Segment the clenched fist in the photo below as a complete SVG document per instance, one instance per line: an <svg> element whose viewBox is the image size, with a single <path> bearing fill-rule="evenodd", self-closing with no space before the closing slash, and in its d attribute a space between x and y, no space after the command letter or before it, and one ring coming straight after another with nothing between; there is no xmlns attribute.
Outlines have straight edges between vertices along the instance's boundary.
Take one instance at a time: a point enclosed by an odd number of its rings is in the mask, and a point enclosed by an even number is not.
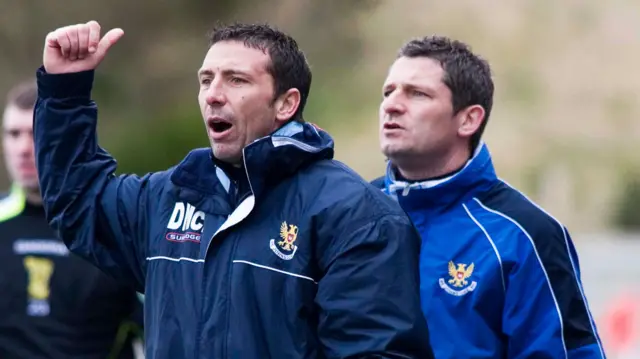
<svg viewBox="0 0 640 359"><path fill-rule="evenodd" d="M110 30L101 38L100 34L101 30L100 25L95 21L89 21L88 23L69 26L58 29L48 34L46 38L43 56L43 64L47 73L54 74L80 72L95 69L103 59L111 46L115 44L124 34L123 30L118 28Z"/></svg>

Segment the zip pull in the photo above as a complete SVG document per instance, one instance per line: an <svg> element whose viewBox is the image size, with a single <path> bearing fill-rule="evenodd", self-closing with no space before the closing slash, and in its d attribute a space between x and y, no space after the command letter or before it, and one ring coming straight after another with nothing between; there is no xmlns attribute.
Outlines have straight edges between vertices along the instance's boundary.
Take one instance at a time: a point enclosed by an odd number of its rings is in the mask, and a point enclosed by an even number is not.
<svg viewBox="0 0 640 359"><path fill-rule="evenodd" d="M408 185L404 187L402 194L403 196L407 196L409 193L410 189L410 185Z"/></svg>

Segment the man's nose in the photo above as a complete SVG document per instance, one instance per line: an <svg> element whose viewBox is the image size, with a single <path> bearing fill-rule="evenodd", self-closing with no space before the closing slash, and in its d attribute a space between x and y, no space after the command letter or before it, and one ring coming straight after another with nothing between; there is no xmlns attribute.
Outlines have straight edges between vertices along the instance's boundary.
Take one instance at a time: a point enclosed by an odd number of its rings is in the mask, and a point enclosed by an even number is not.
<svg viewBox="0 0 640 359"><path fill-rule="evenodd" d="M384 98L382 105L382 109L386 114L395 115L403 114L406 110L405 106L402 102L398 95L396 95L393 93Z"/></svg>
<svg viewBox="0 0 640 359"><path fill-rule="evenodd" d="M223 85L220 81L213 81L210 86L207 90L206 99L208 105L213 106L223 106L227 101Z"/></svg>
<svg viewBox="0 0 640 359"><path fill-rule="evenodd" d="M34 145L33 136L30 134L24 133L19 136L17 141L15 142L15 146L19 147L18 148L19 153L23 156L29 156L33 154L34 152Z"/></svg>

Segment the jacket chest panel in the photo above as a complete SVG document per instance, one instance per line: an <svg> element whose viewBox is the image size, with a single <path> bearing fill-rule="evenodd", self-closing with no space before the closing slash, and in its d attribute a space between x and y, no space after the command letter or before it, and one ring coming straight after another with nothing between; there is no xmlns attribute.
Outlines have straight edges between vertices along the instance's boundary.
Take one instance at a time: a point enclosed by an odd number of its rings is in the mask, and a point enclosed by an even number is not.
<svg viewBox="0 0 640 359"><path fill-rule="evenodd" d="M470 315L493 326L498 325L493 314L501 311L504 295L501 264L491 243L482 231L470 218L459 215L446 214L441 218L434 218L425 225L417 226L422 238L422 244L420 262L422 304L425 312L444 311L455 317L462 315Z"/></svg>
<svg viewBox="0 0 640 359"><path fill-rule="evenodd" d="M232 230L229 235L236 236L238 243L233 258L234 265L251 266L251 272L256 275L261 272L268 277L270 282L284 281L291 279L315 282L316 275L312 264L314 260L314 249L312 224L309 217L301 206L291 205L283 206L283 199L275 202L267 198L264 203L259 204L247 219L239 225L236 233Z"/></svg>
<svg viewBox="0 0 640 359"><path fill-rule="evenodd" d="M147 295L162 295L164 303L159 303L161 307L185 302L193 304L192 309L201 308L206 312L208 308L202 308L200 300L195 298L194 290L203 291L204 300L216 298L213 302L226 298L239 305L248 298L255 298L266 292L282 293L289 298L291 303L312 302L316 289L316 282L313 261L312 223L302 208L277 196L270 196L263 201L255 205L249 214L238 223L216 234L219 229L234 215L226 216L202 210L195 204L175 200L167 205L172 210L165 210L158 218L156 233L149 240L149 254L147 258ZM266 308L282 306L283 302L279 295L273 304L261 297L261 303L266 303ZM170 282L172 286L182 287L183 291L166 292Z"/></svg>

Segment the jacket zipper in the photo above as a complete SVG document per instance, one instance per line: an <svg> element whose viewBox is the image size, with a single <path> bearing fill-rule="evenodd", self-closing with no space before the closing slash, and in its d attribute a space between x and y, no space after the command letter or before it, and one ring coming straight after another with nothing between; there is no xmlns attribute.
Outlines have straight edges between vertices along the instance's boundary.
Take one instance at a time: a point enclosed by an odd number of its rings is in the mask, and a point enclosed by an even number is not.
<svg viewBox="0 0 640 359"><path fill-rule="evenodd" d="M222 352L220 359L225 359L227 354L229 337L231 334L229 330L230 312L228 303L225 306L226 320L225 327L223 331L225 338L222 344L221 352ZM207 257L210 246L216 237L231 228L232 227L219 231L214 232L207 246L205 253L204 262L202 267L203 274L202 272L201 296L204 297L205 289L205 270L207 263ZM196 349L196 358L199 358L201 343L203 320L204 300L201 300L201 306L200 317L198 320L198 326L197 333L198 341ZM243 155L243 163L250 191L248 195L243 197L242 201L237 201L235 211L240 203L251 195L255 196L246 163L245 148L242 149ZM230 299L231 293L233 262L231 257L229 264L227 276L228 281L227 292L227 303ZM237 248L237 242L236 240L231 249L231 256L234 256ZM237 195L238 187L236 182L234 184L236 197ZM235 224L239 224L244 218L239 222ZM226 218L228 220L231 215Z"/></svg>

